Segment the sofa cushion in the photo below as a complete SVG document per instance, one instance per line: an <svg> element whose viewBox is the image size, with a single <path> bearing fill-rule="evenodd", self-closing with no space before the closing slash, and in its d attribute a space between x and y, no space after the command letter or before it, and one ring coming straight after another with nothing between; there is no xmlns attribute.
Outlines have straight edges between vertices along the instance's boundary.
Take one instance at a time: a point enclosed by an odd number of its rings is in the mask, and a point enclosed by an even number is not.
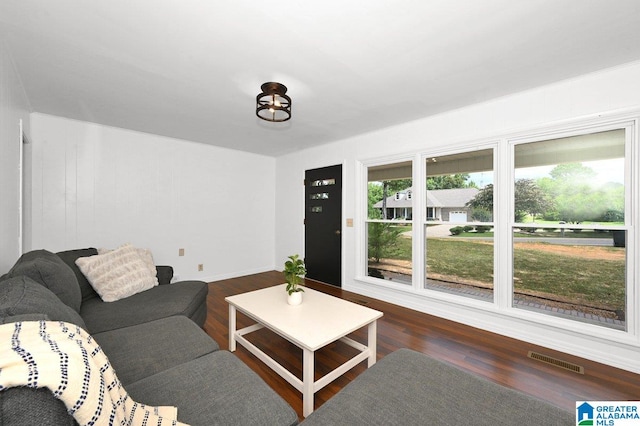
<svg viewBox="0 0 640 426"><path fill-rule="evenodd" d="M206 298L208 291L208 285L201 281L184 281L173 284L158 286L146 291L114 302L106 303L99 298L89 299L83 302L80 313L92 334L143 323L150 321L175 315L182 315L196 320L204 306L206 310ZM197 324L203 325L204 319Z"/></svg>
<svg viewBox="0 0 640 426"><path fill-rule="evenodd" d="M136 248L130 245L125 245L117 249L100 255L78 258L75 262L104 302L113 302L147 290L159 284L155 275L155 267L153 275L149 268L141 257Z"/></svg>
<svg viewBox="0 0 640 426"><path fill-rule="evenodd" d="M305 419L304 425L333 425L337 424L362 425L407 425L411 424L480 425L492 426L502 424L516 425L539 424L560 426L575 424L574 413L564 410L515 390L502 386L421 353L406 349L400 349L384 358L360 375Z"/></svg>
<svg viewBox="0 0 640 426"><path fill-rule="evenodd" d="M220 350L130 384L126 388L132 399L152 405L170 405L178 407L178 420L193 425L296 425L299 420L295 411L254 372L229 351Z"/></svg>
<svg viewBox="0 0 640 426"><path fill-rule="evenodd" d="M35 313L31 313L25 314L12 315L0 318L0 324L6 324L18 322L29 321L50 321L49 317L45 314Z"/></svg>
<svg viewBox="0 0 640 426"><path fill-rule="evenodd" d="M70 307L61 302L59 298L51 291L26 276L17 276L4 281L0 282L0 317L4 323L6 318L18 315L33 314L40 314L45 315L50 321L62 321L75 324L86 330L86 326L83 320L77 312Z"/></svg>
<svg viewBox="0 0 640 426"><path fill-rule="evenodd" d="M155 277L157 274L155 263L153 258L151 250L142 248L136 248L135 249L139 256L146 266L150 274ZM98 254L101 255L109 253L115 250L112 249L98 248ZM121 248L129 244L126 244L118 248Z"/></svg>
<svg viewBox="0 0 640 426"><path fill-rule="evenodd" d="M81 294L79 285L76 276L67 264L57 255L46 250L35 250L22 255L8 273L8 277L15 277L21 275L27 276L50 290L64 303L79 313L81 301Z"/></svg>
<svg viewBox="0 0 640 426"><path fill-rule="evenodd" d="M62 401L53 397L50 390L45 388L40 388L36 389L24 387L16 387L3 390L0 393L0 424L4 426L76 426L79 424L67 413L67 409Z"/></svg>
<svg viewBox="0 0 640 426"><path fill-rule="evenodd" d="M159 372L218 350L219 345L192 321L184 316L174 316L141 324L100 333L92 334L96 341L103 349L123 385L148 377Z"/></svg>
<svg viewBox="0 0 640 426"><path fill-rule="evenodd" d="M93 256L99 254L95 248L86 248L84 249L78 249L59 252L57 254L71 269L74 273L77 279L80 289L83 302L88 299L99 297L87 279L77 266L75 262L79 257Z"/></svg>

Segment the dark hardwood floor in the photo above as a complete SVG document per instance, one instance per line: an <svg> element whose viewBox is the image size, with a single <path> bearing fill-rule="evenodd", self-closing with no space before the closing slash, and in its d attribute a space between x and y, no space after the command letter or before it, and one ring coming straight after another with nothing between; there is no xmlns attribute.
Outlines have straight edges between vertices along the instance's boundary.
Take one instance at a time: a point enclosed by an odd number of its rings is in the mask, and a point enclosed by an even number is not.
<svg viewBox="0 0 640 426"><path fill-rule="evenodd" d="M378 321L378 360L399 348L410 348L456 365L469 372L537 397L563 408L574 411L576 400L640 400L640 375L530 344L349 292L328 285L307 281L307 286L384 312L383 318ZM209 283L208 312L205 329L224 349L228 349L228 307L224 297L283 283L284 279L280 272L273 271ZM249 339L300 378L302 365L302 351L270 331L263 329L251 334ZM238 344L237 356L255 371L295 409L302 419L302 403L301 394ZM316 352L316 379L354 355L354 349L338 341ZM362 362L344 375L318 392L315 397L315 407L318 407L366 369L366 362ZM583 366L584 375L528 358L528 351L534 351ZM363 342L367 339L363 329L351 335L354 339ZM238 313L239 327L254 323Z"/></svg>

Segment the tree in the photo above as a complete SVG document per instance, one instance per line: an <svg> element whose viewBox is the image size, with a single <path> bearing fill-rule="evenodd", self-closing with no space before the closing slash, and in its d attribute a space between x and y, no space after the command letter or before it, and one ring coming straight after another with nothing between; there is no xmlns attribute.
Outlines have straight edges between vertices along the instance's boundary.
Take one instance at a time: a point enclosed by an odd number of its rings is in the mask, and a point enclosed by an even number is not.
<svg viewBox="0 0 640 426"><path fill-rule="evenodd" d="M378 219L381 217L380 210L373 207L375 204L383 199L383 186L376 183L368 182L368 219Z"/></svg>
<svg viewBox="0 0 640 426"><path fill-rule="evenodd" d="M471 182L471 183L468 182L470 175L466 173L460 173L462 174L445 175L428 177L426 181L427 185L427 190L448 189L460 188L475 187L475 183Z"/></svg>
<svg viewBox="0 0 640 426"><path fill-rule="evenodd" d="M383 181L383 184L387 184L389 194L393 194L396 192L404 190L412 186L412 179L408 178L409 179L403 179L391 180Z"/></svg>
<svg viewBox="0 0 640 426"><path fill-rule="evenodd" d="M624 221L624 185L617 183L607 183L598 187L596 180L597 175L594 170L579 163L559 164L550 171L550 178L542 178L537 181L538 185L554 200L554 209L545 212L545 219L563 221L570 223L579 223L587 221Z"/></svg>
<svg viewBox="0 0 640 426"><path fill-rule="evenodd" d="M517 179L514 186L515 193L514 208L515 220L521 223L528 214L534 217L544 213L549 209L551 209L553 205L546 193L542 191L534 181L530 179ZM466 204L473 209L481 209L489 212L493 212L493 185L489 184L479 191L474 198Z"/></svg>
<svg viewBox="0 0 640 426"><path fill-rule="evenodd" d="M372 259L376 262L380 262L380 259L386 256L396 247L397 241L402 230L391 223L375 222L368 223L368 258Z"/></svg>
<svg viewBox="0 0 640 426"><path fill-rule="evenodd" d="M465 205L474 209L480 209L492 212L493 210L493 184L488 184L476 194L476 196Z"/></svg>
<svg viewBox="0 0 640 426"><path fill-rule="evenodd" d="M545 192L531 179L517 179L514 186L515 194L515 213L516 221L521 222L527 214L528 214L535 218L536 216L544 214L548 210L552 208L553 204Z"/></svg>
<svg viewBox="0 0 640 426"><path fill-rule="evenodd" d="M589 167L585 166L580 163L567 163L563 164L559 164L552 169L549 174L555 181L562 181L566 183L579 182L590 182L598 175L595 171Z"/></svg>

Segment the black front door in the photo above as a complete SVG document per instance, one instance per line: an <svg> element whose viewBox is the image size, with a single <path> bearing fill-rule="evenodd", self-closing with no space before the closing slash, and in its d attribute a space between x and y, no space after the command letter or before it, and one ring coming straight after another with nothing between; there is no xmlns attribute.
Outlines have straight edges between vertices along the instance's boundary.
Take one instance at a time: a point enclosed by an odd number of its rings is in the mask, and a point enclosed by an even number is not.
<svg viewBox="0 0 640 426"><path fill-rule="evenodd" d="M318 169L306 170L305 175L305 262L307 270L307 278L341 287L341 245L342 203L342 165L337 165Z"/></svg>

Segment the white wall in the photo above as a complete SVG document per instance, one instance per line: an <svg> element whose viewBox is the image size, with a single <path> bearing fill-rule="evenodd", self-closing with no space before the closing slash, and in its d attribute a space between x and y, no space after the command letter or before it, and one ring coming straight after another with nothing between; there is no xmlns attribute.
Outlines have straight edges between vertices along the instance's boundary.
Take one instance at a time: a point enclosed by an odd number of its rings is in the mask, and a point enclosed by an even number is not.
<svg viewBox="0 0 640 426"><path fill-rule="evenodd" d="M521 318L514 318L499 312L458 305L385 287L368 284L356 279L358 261L356 239L360 226L356 203L356 175L357 161L406 153L410 154L459 146L499 137L505 134L606 112L640 107L640 63L634 63L566 81L375 132L277 158L276 202L281 212L276 219L276 259L284 259L290 253L304 252L303 202L304 196L301 182L305 169L343 163L344 218L356 218L354 228L343 227L343 289L367 295L485 329L640 373L638 358L640 347L637 335L614 341L582 333L570 332L558 327L539 325ZM639 265L637 252L632 263Z"/></svg>
<svg viewBox="0 0 640 426"><path fill-rule="evenodd" d="M126 242L151 249L157 264L171 264L180 279L200 279L209 281L274 269L273 257L275 218L275 162L273 158L132 131L35 113L31 117L33 153L33 247L56 251L86 247L116 247ZM185 257L178 257L180 247L185 249ZM198 273L197 264L204 264L204 271Z"/></svg>
<svg viewBox="0 0 640 426"><path fill-rule="evenodd" d="M20 161L20 145L19 120L23 119L24 133L29 134L29 114L30 106L24 90L9 53L2 39L0 39L0 274L6 272L15 262L20 255L19 235L20 237L19 220L20 205L19 200L19 189L21 178L19 169Z"/></svg>

